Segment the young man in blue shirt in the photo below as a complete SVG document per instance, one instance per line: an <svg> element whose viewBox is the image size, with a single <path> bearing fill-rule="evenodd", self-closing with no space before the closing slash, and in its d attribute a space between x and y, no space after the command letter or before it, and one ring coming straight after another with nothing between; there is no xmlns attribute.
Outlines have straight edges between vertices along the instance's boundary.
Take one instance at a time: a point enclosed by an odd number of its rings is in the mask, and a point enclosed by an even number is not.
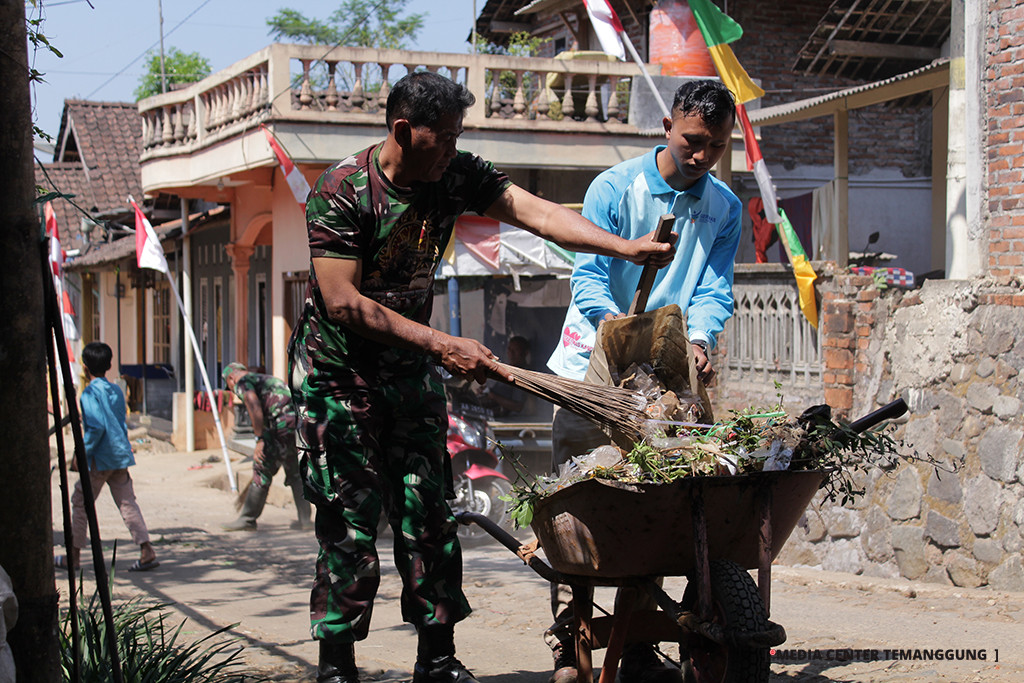
<svg viewBox="0 0 1024 683"><path fill-rule="evenodd" d="M728 89L717 80L688 81L676 90L670 118L663 119L667 143L640 157L625 161L598 175L584 197L583 216L612 233L628 239L648 234L663 214L675 214L676 253L673 261L657 273L647 306L648 311L676 303L685 314L699 378L707 385L716 374L708 356L733 309L732 291L734 263L741 232L741 203L729 187L708 173L726 152L735 121L735 103ZM596 328L604 320L626 315L638 284L643 267L608 256L577 254L571 281L572 299L563 324L560 342L547 364L558 375L574 379L584 378L596 337ZM611 441L595 424L561 409L553 420L553 472L569 458ZM552 587L552 609L557 622L545 636L555 653L555 670L551 683L574 683L576 674L568 590ZM621 673L623 683L645 683L679 680L679 672L662 669L649 646L639 645L625 650Z"/></svg>

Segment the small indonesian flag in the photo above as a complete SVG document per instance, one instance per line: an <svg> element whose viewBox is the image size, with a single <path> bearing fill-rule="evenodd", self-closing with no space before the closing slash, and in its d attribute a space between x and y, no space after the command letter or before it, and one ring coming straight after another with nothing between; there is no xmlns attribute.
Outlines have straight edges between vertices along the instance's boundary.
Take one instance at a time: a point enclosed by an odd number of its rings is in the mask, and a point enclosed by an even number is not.
<svg viewBox="0 0 1024 683"><path fill-rule="evenodd" d="M605 53L616 56L620 60L625 60L625 49L619 34L624 30L619 18L608 2L608 0L584 0L584 4L596 35Z"/></svg>
<svg viewBox="0 0 1024 683"><path fill-rule="evenodd" d="M159 239L154 229L133 198L129 196L128 201L133 207L135 214L135 220L137 262L138 268L148 268L169 274L169 268Z"/></svg>
<svg viewBox="0 0 1024 683"><path fill-rule="evenodd" d="M261 126L284 174L287 182L297 203L304 206L310 191L310 186L301 172L277 141L268 128Z"/></svg>

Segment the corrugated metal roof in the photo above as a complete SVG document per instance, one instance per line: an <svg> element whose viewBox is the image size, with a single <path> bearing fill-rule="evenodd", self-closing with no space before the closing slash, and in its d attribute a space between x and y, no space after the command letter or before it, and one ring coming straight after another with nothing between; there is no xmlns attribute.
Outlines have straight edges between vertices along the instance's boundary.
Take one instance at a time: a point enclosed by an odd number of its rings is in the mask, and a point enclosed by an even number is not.
<svg viewBox="0 0 1024 683"><path fill-rule="evenodd" d="M798 54L792 70L806 74L829 75L867 81L882 79L917 68L938 57L939 50L949 37L951 25L951 0L834 0Z"/></svg>
<svg viewBox="0 0 1024 683"><path fill-rule="evenodd" d="M948 85L949 59L943 58L923 67L879 81L837 91L821 96L749 111L749 117L752 124L761 126L777 124L827 115L841 109L853 109L898 99Z"/></svg>

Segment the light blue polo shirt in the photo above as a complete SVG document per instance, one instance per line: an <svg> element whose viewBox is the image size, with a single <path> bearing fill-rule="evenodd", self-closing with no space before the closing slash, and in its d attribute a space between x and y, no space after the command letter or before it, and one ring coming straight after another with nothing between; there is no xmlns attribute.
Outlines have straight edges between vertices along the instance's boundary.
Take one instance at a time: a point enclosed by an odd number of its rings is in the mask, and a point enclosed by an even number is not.
<svg viewBox="0 0 1024 683"><path fill-rule="evenodd" d="M601 173L593 182L585 195L583 215L595 224L628 240L642 237L655 229L662 214L675 214L676 253L672 262L658 272L646 308L652 310L674 303L680 306L687 318L689 339L706 341L712 349L727 319L732 315L734 263L741 232L741 203L728 186L708 173L682 193L669 186L658 171L656 155L666 147L660 145L647 154L621 163ZM586 371L596 335L596 326L606 313L618 314L629 310L643 267L622 259L578 253L571 279L572 296L557 346L547 365L557 375L581 380Z"/></svg>

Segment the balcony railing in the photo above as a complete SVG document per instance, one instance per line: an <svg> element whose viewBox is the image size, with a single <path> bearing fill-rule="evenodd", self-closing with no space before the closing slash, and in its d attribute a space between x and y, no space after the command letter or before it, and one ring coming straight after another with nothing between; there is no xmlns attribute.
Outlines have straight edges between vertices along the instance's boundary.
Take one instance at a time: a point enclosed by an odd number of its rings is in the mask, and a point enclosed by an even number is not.
<svg viewBox="0 0 1024 683"><path fill-rule="evenodd" d="M476 104L468 111L463 124L468 128L534 128L538 130L627 133L636 131L628 122L628 98L633 79L641 73L635 64L581 59L550 59L357 48L274 44L199 82L178 91L148 98L139 103L143 122L143 159L186 153L233 136L269 120L378 125L384 122L384 105L392 84L409 72L426 69L462 82L476 97Z"/></svg>

